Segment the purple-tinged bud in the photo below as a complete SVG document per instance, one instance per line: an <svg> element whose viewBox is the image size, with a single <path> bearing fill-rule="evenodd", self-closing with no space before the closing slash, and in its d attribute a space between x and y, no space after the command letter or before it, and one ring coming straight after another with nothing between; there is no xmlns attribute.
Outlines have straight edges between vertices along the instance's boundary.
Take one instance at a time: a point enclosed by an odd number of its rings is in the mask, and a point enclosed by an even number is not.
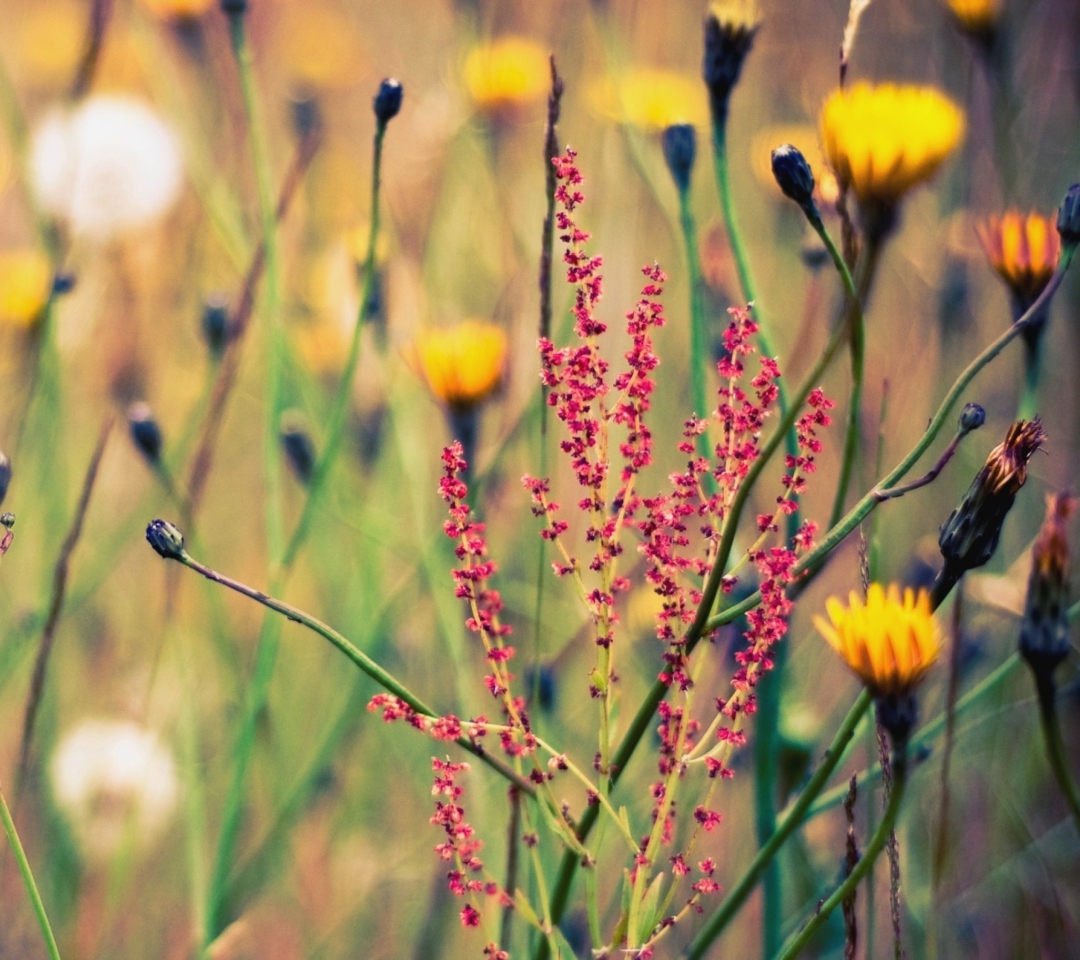
<svg viewBox="0 0 1080 960"><path fill-rule="evenodd" d="M1057 229L1063 244L1075 246L1080 240L1080 183L1075 183L1068 190L1058 210Z"/></svg>
<svg viewBox="0 0 1080 960"><path fill-rule="evenodd" d="M774 177L778 185L784 194L795 202L809 215L814 208L813 192L815 185L815 179L810 165L801 151L792 144L784 144L771 151L771 164Z"/></svg>
<svg viewBox="0 0 1080 960"><path fill-rule="evenodd" d="M679 191L683 193L689 189L691 175L696 156L696 130L691 124L676 124L667 127L662 134L662 144L665 161Z"/></svg>
<svg viewBox="0 0 1080 960"><path fill-rule="evenodd" d="M129 407L127 413L131 438L136 446L150 464L157 464L160 460L163 443L162 434L151 409L145 402L136 402Z"/></svg>
<svg viewBox="0 0 1080 960"><path fill-rule="evenodd" d="M161 519L155 519L148 526L146 530L146 538L154 550L164 559L181 559L184 554L185 541L181 532L172 524Z"/></svg>
<svg viewBox="0 0 1080 960"><path fill-rule="evenodd" d="M374 113L379 124L384 126L399 113L402 105L403 95L403 86L397 79L387 78L382 81L373 102Z"/></svg>

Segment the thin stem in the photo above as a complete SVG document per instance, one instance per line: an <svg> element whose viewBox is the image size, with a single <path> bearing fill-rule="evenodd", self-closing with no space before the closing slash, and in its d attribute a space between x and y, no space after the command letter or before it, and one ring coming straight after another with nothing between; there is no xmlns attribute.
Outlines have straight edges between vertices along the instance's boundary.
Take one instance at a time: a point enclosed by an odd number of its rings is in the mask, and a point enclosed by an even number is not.
<svg viewBox="0 0 1080 960"><path fill-rule="evenodd" d="M679 214L687 261L690 296L690 362L691 398L695 416L706 419L710 416L707 388L706 372L709 365L708 346L706 340L706 321L703 282L697 243L697 230L690 204L690 192L688 186L678 188ZM710 453L708 438L705 432L697 435L697 446L699 455L708 458Z"/></svg>
<svg viewBox="0 0 1080 960"><path fill-rule="evenodd" d="M6 836L13 850L24 885L34 910L49 956L53 960L60 960L60 953L28 860L20 839L9 808L1 789L0 791L0 816Z"/></svg>
<svg viewBox="0 0 1080 960"><path fill-rule="evenodd" d="M695 938L685 955L686 960L700 960L737 912L754 889L760 877L793 831L802 823L811 803L831 776L845 753L859 723L871 705L872 699L868 691L863 690L843 720L826 752L825 757L798 798L785 814L776 830L762 846L748 868L728 893L724 901Z"/></svg>
<svg viewBox="0 0 1080 960"><path fill-rule="evenodd" d="M861 859L842 884L830 895L800 932L791 938L775 960L794 960L808 943L816 932L838 906L852 895L863 878L870 870L889 838L895 825L905 787L907 768L905 749L901 747L894 757L893 766L894 778L893 787L888 806L881 821L866 848Z"/></svg>
<svg viewBox="0 0 1080 960"><path fill-rule="evenodd" d="M217 572L194 559L184 550L174 559L210 580L251 599L318 634L335 646L356 666L389 692L403 701L419 714L427 718L436 719L440 716L381 666L365 654L344 636L323 622L296 607L274 598L238 581ZM502 761L477 746L465 736L456 739L459 746L481 759L529 796L536 796L532 784L506 766Z"/></svg>
<svg viewBox="0 0 1080 960"><path fill-rule="evenodd" d="M1056 698L1052 678L1048 673L1043 677L1036 673L1036 678L1039 694L1041 726L1049 764L1075 823L1077 830L1080 831L1080 795L1068 767L1056 707Z"/></svg>

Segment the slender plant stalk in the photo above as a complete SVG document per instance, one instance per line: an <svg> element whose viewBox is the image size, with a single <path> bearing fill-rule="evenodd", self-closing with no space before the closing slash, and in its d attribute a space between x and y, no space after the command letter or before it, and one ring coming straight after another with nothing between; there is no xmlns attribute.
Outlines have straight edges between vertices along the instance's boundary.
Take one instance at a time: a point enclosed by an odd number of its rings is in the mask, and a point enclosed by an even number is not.
<svg viewBox="0 0 1080 960"><path fill-rule="evenodd" d="M906 753L902 747L895 755L893 761L894 782L889 802L882 819L866 847L859 862L839 887L826 899L803 929L790 938L775 960L795 960L816 932L838 906L852 895L861 881L869 872L887 842L894 828L904 792L907 773L907 762Z"/></svg>
<svg viewBox="0 0 1080 960"><path fill-rule="evenodd" d="M1056 706L1056 696L1051 675L1036 676L1039 697L1040 719L1048 761L1078 832L1080 832L1080 794L1068 768Z"/></svg>
<svg viewBox="0 0 1080 960"><path fill-rule="evenodd" d="M428 706L380 665L366 655L343 635L318 619L295 607L213 570L193 558L185 551L181 551L174 559L210 580L259 603L289 620L299 624L323 637L343 653L356 666L386 690L406 703L419 714L429 718L438 718L439 714ZM464 736L455 741L464 749L476 756L503 776L530 797L536 795L532 784L509 768L497 757L479 748Z"/></svg>
<svg viewBox="0 0 1080 960"><path fill-rule="evenodd" d="M36 720L44 692L48 665L65 598L72 555L79 541L100 465L114 421L114 417L108 416L102 427L85 475L81 491L68 532L63 542L54 568L51 597L35 661L23 719L16 791L16 803L23 786L30 759L30 753Z"/></svg>
<svg viewBox="0 0 1080 960"><path fill-rule="evenodd" d="M29 863L3 792L0 789L0 820L3 824L4 831L11 846L27 893L30 900L49 955L50 960L60 960L60 953Z"/></svg>
<svg viewBox="0 0 1080 960"><path fill-rule="evenodd" d="M706 331L706 315L702 274L698 249L696 224L691 208L689 186L678 188L679 216L687 263L690 294L690 349L691 397L695 416L708 419L710 406L708 401L706 372L710 365ZM700 456L709 457L709 443L706 434L699 434L697 438L698 451Z"/></svg>

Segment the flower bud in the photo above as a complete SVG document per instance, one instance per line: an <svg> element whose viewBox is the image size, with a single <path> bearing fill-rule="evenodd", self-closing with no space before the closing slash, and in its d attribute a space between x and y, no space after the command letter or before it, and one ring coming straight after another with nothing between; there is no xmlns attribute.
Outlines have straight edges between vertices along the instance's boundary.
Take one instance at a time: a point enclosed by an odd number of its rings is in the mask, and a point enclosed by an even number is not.
<svg viewBox="0 0 1080 960"><path fill-rule="evenodd" d="M12 470L9 458L0 450L0 503L2 503L6 495L12 476Z"/></svg>
<svg viewBox="0 0 1080 960"><path fill-rule="evenodd" d="M131 438L138 449L151 464L157 464L160 460L163 442L162 434L149 405L144 402L136 402L129 407L127 413Z"/></svg>
<svg viewBox="0 0 1080 960"><path fill-rule="evenodd" d="M154 550L164 559L181 559L184 553L185 542L182 533L172 524L161 519L155 519L148 526L146 530L146 538Z"/></svg>
<svg viewBox="0 0 1080 960"><path fill-rule="evenodd" d="M1080 183L1074 183L1067 192L1058 210L1057 229L1063 244L1076 245L1080 240Z"/></svg>
<svg viewBox="0 0 1080 960"><path fill-rule="evenodd" d="M10 530L14 527L16 518L14 513L10 512L5 512L0 515L0 526L3 526L5 529Z"/></svg>
<svg viewBox="0 0 1080 960"><path fill-rule="evenodd" d="M798 204L809 216L814 207L813 193L815 182L811 167L802 152L795 145L785 144L778 147L771 152L772 171L778 185L783 193Z"/></svg>
<svg viewBox="0 0 1080 960"><path fill-rule="evenodd" d="M223 295L215 295L210 297L205 301L201 321L201 329L204 341L211 355L216 359L222 355L228 339L229 326L228 303Z"/></svg>
<svg viewBox="0 0 1080 960"><path fill-rule="evenodd" d="M664 157L678 190L682 193L689 189L691 175L696 155L696 130L691 124L676 124L668 127L663 131L662 142Z"/></svg>
<svg viewBox="0 0 1080 960"><path fill-rule="evenodd" d="M1067 536L1067 523L1076 506L1076 499L1066 492L1048 497L1046 519L1032 549L1032 564L1019 640L1020 652L1038 677L1042 675L1049 678L1053 671L1066 657L1070 649L1070 629L1068 617L1070 568L1070 560Z"/></svg>
<svg viewBox="0 0 1080 960"><path fill-rule="evenodd" d="M76 284L76 275L68 271L58 271L54 277L52 288L54 295L59 296L70 293L74 288Z"/></svg>
<svg viewBox="0 0 1080 960"><path fill-rule="evenodd" d="M940 529L939 546L952 582L964 573L987 563L996 549L1004 520L1026 478L1026 466L1030 458L1046 439L1040 420L1036 418L1031 421L1018 421L1012 424L1004 442L993 450L959 505L952 512Z"/></svg>
<svg viewBox="0 0 1080 960"><path fill-rule="evenodd" d="M222 12L229 16L242 16L247 13L248 5L247 0L221 0L220 4Z"/></svg>
<svg viewBox="0 0 1080 960"><path fill-rule="evenodd" d="M755 34L760 26L752 0L714 0L706 14L703 75L710 97L710 106L714 124L721 127L726 123L731 92L738 81L744 61L752 46Z"/></svg>
<svg viewBox="0 0 1080 960"><path fill-rule="evenodd" d="M316 461L315 448L303 416L299 411L291 410L283 412L280 436L281 442L287 459L297 479L305 485L309 484L313 475Z"/></svg>
<svg viewBox="0 0 1080 960"><path fill-rule="evenodd" d="M303 141L314 135L320 130L322 121L317 99L312 96L302 95L291 99L291 116L293 128L297 138Z"/></svg>
<svg viewBox="0 0 1080 960"><path fill-rule="evenodd" d="M969 403L964 406L959 419L959 430L967 434L981 427L985 422L986 415L983 407L976 403Z"/></svg>
<svg viewBox="0 0 1080 960"><path fill-rule="evenodd" d="M382 81L373 102L374 113L379 124L384 126L397 115L401 108L403 97L403 86L397 79L387 78Z"/></svg>

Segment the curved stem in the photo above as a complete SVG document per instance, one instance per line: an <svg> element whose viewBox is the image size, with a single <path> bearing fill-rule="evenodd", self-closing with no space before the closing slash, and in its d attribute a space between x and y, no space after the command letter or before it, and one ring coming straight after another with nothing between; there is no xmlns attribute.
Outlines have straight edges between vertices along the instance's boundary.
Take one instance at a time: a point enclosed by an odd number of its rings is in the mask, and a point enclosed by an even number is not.
<svg viewBox="0 0 1080 960"><path fill-rule="evenodd" d="M760 849L748 868L728 893L721 905L694 939L685 955L685 960L700 960L752 892L761 876L790 835L803 821L811 803L829 779L844 755L858 724L871 705L872 699L868 691L863 690L845 717L826 752L825 757L796 801L784 816L776 830Z"/></svg>
<svg viewBox="0 0 1080 960"><path fill-rule="evenodd" d="M14 854L25 888L34 910L49 956L53 960L60 960L60 954L35 880L4 795L0 789L0 821Z"/></svg>
<svg viewBox="0 0 1080 960"><path fill-rule="evenodd" d="M777 956L775 960L794 960L836 908L853 894L861 880L867 875L889 838L895 825L906 783L907 769L906 749L900 748L895 754L893 760L894 785L885 813L858 863L840 886L829 896L802 930L792 937Z"/></svg>
<svg viewBox="0 0 1080 960"><path fill-rule="evenodd" d="M1039 695L1041 725L1049 764L1072 816L1078 831L1080 831L1080 796L1065 759L1065 751L1056 708L1056 695L1051 674L1036 673L1036 679Z"/></svg>

